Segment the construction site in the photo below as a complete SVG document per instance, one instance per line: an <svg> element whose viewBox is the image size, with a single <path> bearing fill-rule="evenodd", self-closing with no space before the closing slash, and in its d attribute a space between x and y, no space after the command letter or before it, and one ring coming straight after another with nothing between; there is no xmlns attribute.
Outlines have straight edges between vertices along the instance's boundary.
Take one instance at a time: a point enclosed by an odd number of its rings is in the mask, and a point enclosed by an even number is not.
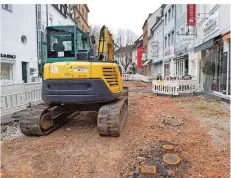
<svg viewBox="0 0 231 178"><path fill-rule="evenodd" d="M125 39L127 45L123 45L122 39L111 32L110 27L103 25L94 33L88 31L87 16L89 9L87 5L55 5L42 6L49 12L55 14L59 11L67 24L60 23L53 25L53 16L49 14L49 24L38 31L39 37L37 41L39 59L35 62L28 63L24 58L20 63L22 70L17 67L16 55L1 53L1 105L1 177L6 178L41 178L45 177L54 178L147 178L151 177L164 178L230 178L230 82L230 62L227 42L230 38L230 33L226 33L222 39L217 38L204 45L200 45L194 48L184 45L186 51L195 53L192 60L182 58L192 55L188 54L180 57L178 52L171 57L171 49L177 52L177 47L169 46L174 44L174 31L168 34L168 44L165 36L165 59L161 59L160 52L151 50L153 59L147 60L148 41L147 36L148 30L140 37L136 41L132 41L132 36ZM150 14L143 26L143 31L148 26L151 16L156 14L155 22L150 32L153 36L156 27L165 21L166 30L169 30L174 18L175 8L188 10L187 18L196 12L196 4L178 5L162 4L154 13ZM21 38L21 51L32 51L27 49L27 38L24 34ZM12 12L12 5L4 3L0 14L6 15L5 10ZM191 26L194 30L196 22L187 21L187 28L186 37L190 32ZM16 71L21 73L20 79L11 80L16 75ZM42 5L35 5L37 12L41 13ZM202 62L197 59L197 51L204 58ZM151 47L157 47L159 43L153 41ZM19 11L26 7L14 5ZM28 71L37 77L27 77ZM214 9L227 7L214 5ZM154 34L155 40L160 36ZM9 59L12 69L8 66ZM75 16L81 11L82 15ZM3 46L3 50L10 49ZM209 21L207 25L213 22Z"/></svg>

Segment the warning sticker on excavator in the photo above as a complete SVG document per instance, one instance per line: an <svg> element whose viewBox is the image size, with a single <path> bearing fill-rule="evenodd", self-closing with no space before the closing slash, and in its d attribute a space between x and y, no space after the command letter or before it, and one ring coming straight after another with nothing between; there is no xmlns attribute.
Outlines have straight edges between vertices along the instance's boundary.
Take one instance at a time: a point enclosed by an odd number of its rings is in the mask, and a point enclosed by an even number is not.
<svg viewBox="0 0 231 178"><path fill-rule="evenodd" d="M51 66L51 72L54 73L58 73L58 67L54 66Z"/></svg>
<svg viewBox="0 0 231 178"><path fill-rule="evenodd" d="M88 68L74 68L74 72L88 72Z"/></svg>

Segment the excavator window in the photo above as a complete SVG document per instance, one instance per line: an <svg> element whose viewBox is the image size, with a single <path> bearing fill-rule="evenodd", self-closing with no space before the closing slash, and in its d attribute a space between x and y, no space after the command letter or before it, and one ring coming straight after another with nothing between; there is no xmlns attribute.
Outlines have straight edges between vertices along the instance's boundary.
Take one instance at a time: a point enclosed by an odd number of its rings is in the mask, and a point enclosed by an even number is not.
<svg viewBox="0 0 231 178"><path fill-rule="evenodd" d="M73 57L75 56L74 49L74 28L72 27L65 26L63 27L47 27L47 56L48 58L67 57Z"/></svg>

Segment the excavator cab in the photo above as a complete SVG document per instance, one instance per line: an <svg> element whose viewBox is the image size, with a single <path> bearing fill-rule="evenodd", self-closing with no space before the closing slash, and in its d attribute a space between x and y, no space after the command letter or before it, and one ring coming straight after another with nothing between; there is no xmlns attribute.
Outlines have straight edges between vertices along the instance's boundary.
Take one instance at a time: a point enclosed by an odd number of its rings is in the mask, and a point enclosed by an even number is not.
<svg viewBox="0 0 231 178"><path fill-rule="evenodd" d="M60 61L58 62L65 61L88 60L88 55L89 52L91 48L91 44L89 36L81 30L75 26L53 26L51 27L47 27L46 31L47 31L46 37L47 41L46 49L47 53L47 62L55 62ZM84 56L85 57L83 58L79 58L78 59L78 55L79 49L81 53L83 51L85 52L87 56ZM83 56L80 56L79 57L83 57Z"/></svg>

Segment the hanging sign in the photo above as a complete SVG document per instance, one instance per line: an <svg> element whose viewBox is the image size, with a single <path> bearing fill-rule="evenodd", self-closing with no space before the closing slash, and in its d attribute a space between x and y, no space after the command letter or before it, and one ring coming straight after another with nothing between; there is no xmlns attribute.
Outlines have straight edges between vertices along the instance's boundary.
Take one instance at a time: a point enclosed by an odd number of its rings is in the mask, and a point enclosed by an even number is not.
<svg viewBox="0 0 231 178"><path fill-rule="evenodd" d="M187 4L187 25L190 26L195 26L196 24L196 4Z"/></svg>

